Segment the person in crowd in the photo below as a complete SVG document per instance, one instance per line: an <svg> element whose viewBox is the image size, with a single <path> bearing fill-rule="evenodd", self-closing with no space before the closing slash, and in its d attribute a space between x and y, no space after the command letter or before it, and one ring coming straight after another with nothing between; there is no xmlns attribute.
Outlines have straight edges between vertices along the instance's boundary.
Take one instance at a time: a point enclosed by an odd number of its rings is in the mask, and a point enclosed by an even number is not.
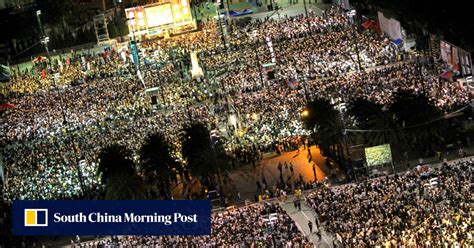
<svg viewBox="0 0 474 248"><path fill-rule="evenodd" d="M264 203L243 207L212 214L211 219L212 230L210 236L200 236L194 237L188 236L123 236L97 240L89 242L93 244L99 244L112 247L289 247L295 247L308 248L314 246L298 229L294 222L290 217L278 204L270 203ZM267 220L270 214L274 215L276 219L272 221ZM83 247L90 244L88 243L77 244L77 247Z"/></svg>
<svg viewBox="0 0 474 248"><path fill-rule="evenodd" d="M354 184L331 187L323 187L313 192L308 198L308 203L317 214L318 220L327 231L340 235L346 246L351 247L467 247L472 246L472 213L469 202L472 198L471 182L474 160L456 162L449 164L445 163L439 167L425 167L433 177L438 178L438 185L429 184L430 178L424 177L425 171L415 169L400 175L388 176Z"/></svg>
<svg viewBox="0 0 474 248"><path fill-rule="evenodd" d="M13 82L4 87L6 95L15 108L5 111L5 147L2 151L5 167L4 197L8 202L17 199L69 199L81 196L80 184L75 169L80 161L85 186L89 192L97 192L101 184L97 170L98 156L101 148L113 143L123 144L131 148L136 159L141 144L148 133L158 131L165 133L177 149L174 153L177 161L182 162L179 135L183 127L192 122L202 122L223 131L221 137L234 166L256 164L265 152L282 152L297 149L310 134L304 127L299 114L307 101L319 97L327 98L336 104L356 98L362 98L388 106L392 103L394 92L404 89L426 95L445 111L468 102L469 97L466 92L440 79L426 67L409 60L397 61L398 52L386 38L370 30L358 30L358 46L363 70L359 70L356 52L353 48L347 16L337 8L329 8L322 17L316 15L287 17L280 20L260 21L243 24L233 29L227 41L230 46L224 47L220 38L216 34L216 25L209 21L200 31L160 40L142 42L140 50L145 62L138 73L128 49L116 47L99 53L71 53L49 61L39 61L32 70L16 72ZM204 75L198 81L190 75L190 52L197 52ZM144 89L158 87L158 107L151 104L150 96ZM274 60L274 78L260 70L263 64Z"/></svg>

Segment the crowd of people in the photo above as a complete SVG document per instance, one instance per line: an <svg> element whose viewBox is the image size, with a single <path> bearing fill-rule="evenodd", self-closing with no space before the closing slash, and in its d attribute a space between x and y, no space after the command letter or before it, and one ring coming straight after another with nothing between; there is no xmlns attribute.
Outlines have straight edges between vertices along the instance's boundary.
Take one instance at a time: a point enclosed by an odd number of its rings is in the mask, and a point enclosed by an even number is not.
<svg viewBox="0 0 474 248"><path fill-rule="evenodd" d="M451 163L445 163L439 167L430 167L420 165L414 169L403 174L390 177L383 177L360 183L335 187L324 187L314 192L308 196L308 203L316 213L316 218L320 225L336 235L349 247L472 247L472 207L470 206L473 195L471 185L474 160Z"/></svg>
<svg viewBox="0 0 474 248"><path fill-rule="evenodd" d="M71 247L181 247L298 247L300 248L313 247L313 245L301 232L290 217L278 204L272 203L266 203L264 204L257 204L239 208L233 208L220 212L212 214L211 219L211 235L194 237L164 236L121 236L87 242L83 242Z"/></svg>
<svg viewBox="0 0 474 248"><path fill-rule="evenodd" d="M5 166L5 183L4 198L8 201L15 199L46 199L73 198L80 195L78 168L82 171L85 187L95 190L100 187L100 178L97 172L97 157L101 148L113 143L121 143L137 152L145 136L151 132L160 131L166 134L176 147L176 159L180 159L179 151L180 145L179 135L184 125L197 121L205 123L218 129L228 151L238 163L256 162L264 151L271 151L292 139L308 135L300 119L300 113L309 99L321 97L344 103L355 98L365 98L385 105L390 104L393 93L399 89L408 89L430 96L440 107L447 110L467 101L468 94L441 80L424 65L411 61L398 61L400 52L385 38L371 30L355 30L345 14L336 8L329 8L322 17L314 15L289 17L276 21L258 21L234 28L226 38L226 46L217 34L216 25L210 21L199 31L162 40L142 42L140 50L140 70L135 67L133 54L125 48L114 48L96 53L73 53L49 60L39 61L35 67L26 72L16 72L12 83L3 88L14 108L6 111L4 162ZM190 76L189 52L197 52L205 76L196 79ZM155 94L159 107L152 105L150 97ZM157 87L156 93L147 93L145 89ZM53 72L59 72L59 76L52 80ZM263 68L269 61L275 64Z"/></svg>

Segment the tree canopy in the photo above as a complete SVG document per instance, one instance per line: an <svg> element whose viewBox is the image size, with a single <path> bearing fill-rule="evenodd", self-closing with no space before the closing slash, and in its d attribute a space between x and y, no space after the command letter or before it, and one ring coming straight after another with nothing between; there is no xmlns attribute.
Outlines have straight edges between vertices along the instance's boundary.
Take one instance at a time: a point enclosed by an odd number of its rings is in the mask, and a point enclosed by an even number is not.
<svg viewBox="0 0 474 248"><path fill-rule="evenodd" d="M471 19L471 9L467 7L470 3L467 1L458 1L455 3L449 3L436 1L424 0L412 1L414 0L351 0L350 2L365 14L377 10L381 10L388 15L400 21L404 28L417 27L418 31L424 28L430 33L443 35L445 39L465 49L472 51L474 48L474 37L471 31L474 30L474 23ZM412 32L418 32L415 28Z"/></svg>
<svg viewBox="0 0 474 248"><path fill-rule="evenodd" d="M105 200L145 200L146 196L145 189L143 185L142 178L134 173L130 174L125 172L119 172L110 177L106 185L106 189Z"/></svg>
<svg viewBox="0 0 474 248"><path fill-rule="evenodd" d="M156 132L158 133L152 133L147 136L139 152L140 154L140 169L145 177L145 180L149 183L158 185L156 193L166 198L170 195L170 182L176 180L176 174L182 171L181 164L177 162L175 158L173 158L172 153L173 148L171 144L162 133Z"/></svg>
<svg viewBox="0 0 474 248"><path fill-rule="evenodd" d="M200 179L204 185L209 185L209 182L213 182L215 176L219 177L223 173L230 169L230 159L227 155L218 137L211 137L211 134L208 128L202 123L192 123L184 128L182 134L182 154L187 163L186 167L190 174Z"/></svg>
<svg viewBox="0 0 474 248"><path fill-rule="evenodd" d="M104 148L103 148L99 154L99 164L98 169L102 176L102 182L107 183L108 179L112 177L113 175L121 173L130 174L135 174L135 165L132 159L132 154L131 150L126 147L122 145L117 144L113 144Z"/></svg>

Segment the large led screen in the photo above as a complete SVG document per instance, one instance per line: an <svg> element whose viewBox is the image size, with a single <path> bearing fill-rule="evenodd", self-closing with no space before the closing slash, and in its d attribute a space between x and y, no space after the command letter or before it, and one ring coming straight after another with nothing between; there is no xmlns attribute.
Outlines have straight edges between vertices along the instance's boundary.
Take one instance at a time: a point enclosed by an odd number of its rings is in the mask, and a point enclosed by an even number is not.
<svg viewBox="0 0 474 248"><path fill-rule="evenodd" d="M367 164L368 167L379 165L390 163L392 162L392 160L391 149L389 144L386 144L382 145L365 148L365 152Z"/></svg>

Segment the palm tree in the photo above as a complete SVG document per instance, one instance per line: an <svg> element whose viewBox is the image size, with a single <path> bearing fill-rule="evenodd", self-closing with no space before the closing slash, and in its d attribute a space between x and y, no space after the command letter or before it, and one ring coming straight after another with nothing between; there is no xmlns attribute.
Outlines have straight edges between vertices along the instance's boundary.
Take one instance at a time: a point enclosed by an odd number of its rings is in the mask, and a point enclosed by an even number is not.
<svg viewBox="0 0 474 248"><path fill-rule="evenodd" d="M108 179L112 177L115 174L123 173L131 175L135 173L135 165L132 159L132 152L126 147L122 145L116 144L111 145L103 148L99 154L99 164L98 169L101 174L101 178L103 183L107 183Z"/></svg>
<svg viewBox="0 0 474 248"><path fill-rule="evenodd" d="M360 133L364 142L371 146L379 145L389 143L393 146L398 147L405 143L404 134L399 126L393 117L393 114L387 110L384 110L382 105L371 102L365 99L354 99L349 105L348 113L356 120L355 128L364 130L367 132Z"/></svg>
<svg viewBox="0 0 474 248"><path fill-rule="evenodd" d="M131 174L123 172L118 172L120 173L116 173L110 177L106 184L106 189L105 200L142 200L146 199L146 195L142 180L139 176L134 173Z"/></svg>
<svg viewBox="0 0 474 248"><path fill-rule="evenodd" d="M434 146L442 140L442 133L445 128L446 122L442 117L442 112L424 95L420 95L405 91L401 91L395 96L395 100L389 109L393 113L398 124L401 125L407 138L418 152L422 152L433 153L435 148Z"/></svg>
<svg viewBox="0 0 474 248"><path fill-rule="evenodd" d="M191 0L190 3L190 5L193 17L195 20L199 21L198 18L197 14L197 10L195 9L198 9L201 2L202 1L196 0L198 1L194 0Z"/></svg>
<svg viewBox="0 0 474 248"><path fill-rule="evenodd" d="M156 132L158 133L153 133L147 136L140 150L140 160L141 170L147 182L154 184L158 184L159 193L154 190L156 194L166 198L170 198L170 186L171 182L176 180L176 174L182 171L181 166L172 155L172 146L171 144L162 133Z"/></svg>
<svg viewBox="0 0 474 248"><path fill-rule="evenodd" d="M324 155L332 157L339 157L340 160L342 155L343 132L339 113L331 103L325 99L317 99L308 103L306 110L307 111L307 115L303 117L304 124L307 129L312 131L312 137L314 141L319 147Z"/></svg>
<svg viewBox="0 0 474 248"><path fill-rule="evenodd" d="M53 24L61 23L63 18L67 17L71 19L78 17L71 14L74 8L72 1L68 0L44 0L42 1L38 1L37 4L38 9L42 11L44 20L46 22Z"/></svg>
<svg viewBox="0 0 474 248"><path fill-rule="evenodd" d="M222 143L218 138L211 139L210 131L208 129L203 123L193 123L183 128L182 139L182 153L183 157L187 162L187 169L190 173L192 175L200 180L202 185L209 187L217 184L215 178L216 177L220 178L221 174L227 172L230 168L230 159L223 148Z"/></svg>

